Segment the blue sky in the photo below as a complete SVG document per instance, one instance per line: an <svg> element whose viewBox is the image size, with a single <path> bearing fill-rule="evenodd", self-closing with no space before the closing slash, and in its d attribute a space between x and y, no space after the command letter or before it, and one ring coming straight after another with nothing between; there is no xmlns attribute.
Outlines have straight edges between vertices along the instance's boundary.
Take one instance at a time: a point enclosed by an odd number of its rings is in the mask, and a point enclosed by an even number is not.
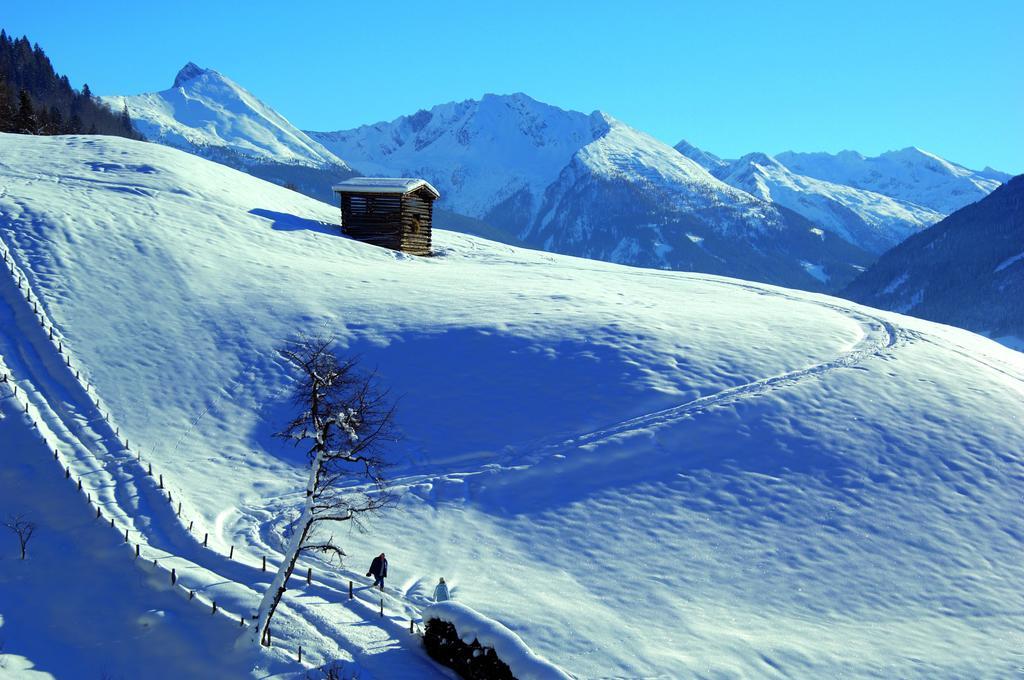
<svg viewBox="0 0 1024 680"><path fill-rule="evenodd" d="M99 94L131 94L168 88L177 70L189 60L229 75L303 129L332 130L393 118L443 102L520 91L557 106L585 111L601 109L673 145L681 138L727 158L754 151L855 149L868 154L915 145L971 167L992 166L1009 172L1024 173L1024 42L1018 32L1024 23L1024 1L896 2L724 2L560 2L342 2L8 3L0 15L0 26L40 43L60 70L80 86L84 80Z"/></svg>

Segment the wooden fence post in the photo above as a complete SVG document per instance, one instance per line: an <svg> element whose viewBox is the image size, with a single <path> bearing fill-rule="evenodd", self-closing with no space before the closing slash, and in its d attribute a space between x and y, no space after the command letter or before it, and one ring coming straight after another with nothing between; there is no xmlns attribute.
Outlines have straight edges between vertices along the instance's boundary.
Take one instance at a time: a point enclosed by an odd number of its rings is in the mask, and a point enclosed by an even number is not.
<svg viewBox="0 0 1024 680"><path fill-rule="evenodd" d="M349 597L350 601L354 597L353 592L353 583L350 579L349 584Z"/></svg>
<svg viewBox="0 0 1024 680"><path fill-rule="evenodd" d="M212 603L212 614L216 614L217 610L217 604L215 600Z"/></svg>
<svg viewBox="0 0 1024 680"><path fill-rule="evenodd" d="M410 634L414 634L414 621L411 617L410 619L409 630Z"/></svg>
<svg viewBox="0 0 1024 680"><path fill-rule="evenodd" d="M240 627L244 627L245 623L244 618L244 616L240 616Z"/></svg>
<svg viewBox="0 0 1024 680"><path fill-rule="evenodd" d="M190 521L188 528L188 531L191 532L193 528L194 521Z"/></svg>
<svg viewBox="0 0 1024 680"><path fill-rule="evenodd" d="M384 601L382 597L380 600L380 617L384 617Z"/></svg>
<svg viewBox="0 0 1024 680"><path fill-rule="evenodd" d="M129 530L126 527L125 532L125 541L127 544L129 539L128 536Z"/></svg>
<svg viewBox="0 0 1024 680"><path fill-rule="evenodd" d="M82 489L82 487L81 478L79 478L77 484L77 488L80 492Z"/></svg>
<svg viewBox="0 0 1024 680"><path fill-rule="evenodd" d="M300 644L298 647L298 663L302 663L302 647Z"/></svg>
<svg viewBox="0 0 1024 680"><path fill-rule="evenodd" d="M262 556L262 572L266 572L266 555Z"/></svg>
<svg viewBox="0 0 1024 680"><path fill-rule="evenodd" d="M229 559L233 559L234 547L233 545L230 546L229 555Z"/></svg>
<svg viewBox="0 0 1024 680"><path fill-rule="evenodd" d="M170 576L171 584L172 586L176 584L177 578L176 573L176 569L172 568Z"/></svg>
<svg viewBox="0 0 1024 680"><path fill-rule="evenodd" d="M135 546L135 557L139 559L140 553L140 545L137 543Z"/></svg>
<svg viewBox="0 0 1024 680"><path fill-rule="evenodd" d="M191 600L193 599L195 595L194 591L190 590L189 593L189 600Z"/></svg>
<svg viewBox="0 0 1024 680"><path fill-rule="evenodd" d="M307 571L307 585L311 585L312 579L312 569L310 566Z"/></svg>
<svg viewBox="0 0 1024 680"><path fill-rule="evenodd" d="M159 476L159 488L162 490L164 487L163 477L162 472Z"/></svg>
<svg viewBox="0 0 1024 680"><path fill-rule="evenodd" d="M208 543L208 533L205 533L204 536L203 547L207 547Z"/></svg>
<svg viewBox="0 0 1024 680"><path fill-rule="evenodd" d="M180 501L179 501L177 509L176 516L180 517L182 508L182 505Z"/></svg>
<svg viewBox="0 0 1024 680"><path fill-rule="evenodd" d="M149 464L148 462L147 474L150 476L152 476L152 466L151 461Z"/></svg>

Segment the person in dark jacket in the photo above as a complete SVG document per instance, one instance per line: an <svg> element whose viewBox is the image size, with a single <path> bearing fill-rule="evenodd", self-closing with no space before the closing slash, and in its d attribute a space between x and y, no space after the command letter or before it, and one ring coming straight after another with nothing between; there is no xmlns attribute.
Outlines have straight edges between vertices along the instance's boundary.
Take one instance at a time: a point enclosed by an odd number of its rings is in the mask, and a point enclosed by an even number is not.
<svg viewBox="0 0 1024 680"><path fill-rule="evenodd" d="M384 588L384 580L388 573L388 563L385 554L381 553L378 557L374 558L368 571L366 576L374 576L375 580L373 586L375 587L379 586L382 591Z"/></svg>

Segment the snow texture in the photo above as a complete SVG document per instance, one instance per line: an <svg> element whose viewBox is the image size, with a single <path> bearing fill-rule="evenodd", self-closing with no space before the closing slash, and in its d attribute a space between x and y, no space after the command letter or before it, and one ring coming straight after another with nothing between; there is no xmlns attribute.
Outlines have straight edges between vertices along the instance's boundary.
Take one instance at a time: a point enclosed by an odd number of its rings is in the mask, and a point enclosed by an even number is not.
<svg viewBox="0 0 1024 680"><path fill-rule="evenodd" d="M458 601L501 621L537 653L577 677L801 677L1002 678L1019 672L1024 644L1024 516L1019 512L1024 446L1024 356L972 333L820 295L711 275L641 269L520 249L436 229L434 258L415 258L341 237L336 208L174 149L116 138L0 136L0 237L33 296L30 303L5 265L0 271L0 356L23 400L4 414L26 409L60 462L44 448L24 447L71 491L58 466L68 466L108 517L124 529L166 570L232 614L217 617L187 601L176 617L190 650L230 637L240 635L238 616L253 613L272 574L260 570L261 555L276 567L300 511L308 462L301 452L271 436L290 415L291 373L273 349L300 331L330 331L401 399L398 423L405 435L390 473L401 504L362 533L342 531L335 538L350 556L343 567L304 557L297 573L313 567L313 585L294 579L279 610L271 655L237 667L236 677L264 677L303 645L305 669L338 660L362 679L445 677L408 632L409 620L420 623L432 586L444 575ZM0 584L1 631L18 664L54 669L57 633L33 646L10 580ZM113 626L169 604L149 602L145 578L127 553L106 571ZM381 595L363 575L371 557L386 550L392 578ZM34 567L72 576L89 564L54 565L43 549L42 534ZM1 459L16 460L26 436L3 434ZM96 665L107 651L83 644L66 654ZM158 653L144 637L109 654ZM57 607L59 593L33 590L40 611ZM5 566L15 548L7 536L0 547ZM7 490L36 484L30 476L15 478ZM179 519L164 494L185 506Z"/></svg>

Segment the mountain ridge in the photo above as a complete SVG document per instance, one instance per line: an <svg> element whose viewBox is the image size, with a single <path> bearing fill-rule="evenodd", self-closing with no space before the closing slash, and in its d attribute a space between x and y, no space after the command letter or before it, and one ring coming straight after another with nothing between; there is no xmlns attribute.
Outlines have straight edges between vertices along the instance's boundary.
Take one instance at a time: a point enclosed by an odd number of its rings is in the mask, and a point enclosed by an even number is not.
<svg viewBox="0 0 1024 680"><path fill-rule="evenodd" d="M214 69L200 67L190 61L177 72L171 88L157 92L126 96L118 95L104 97L103 101L116 110L126 107L137 127L148 139L214 159L234 157L238 163L275 163L336 168L341 171L350 171L348 164L324 148L243 87Z"/></svg>
<svg viewBox="0 0 1024 680"><path fill-rule="evenodd" d="M516 233L526 245L556 252L638 265L728 274L742 271L760 280L820 290L851 278L871 258L855 246L811 234L812 226L792 213L724 183L699 164L656 139L598 110L589 114L562 109L517 93L448 103L389 121L337 132L309 132L310 136L366 174L428 176L443 193L440 204ZM803 243L798 252L767 246L772 234L788 244Z"/></svg>
<svg viewBox="0 0 1024 680"><path fill-rule="evenodd" d="M1011 179L982 199L955 212L940 222L916 234L886 253L843 291L841 295L862 303L961 327L995 337L1012 336L1024 342L1024 298L1012 291L1024 291L1024 174Z"/></svg>

